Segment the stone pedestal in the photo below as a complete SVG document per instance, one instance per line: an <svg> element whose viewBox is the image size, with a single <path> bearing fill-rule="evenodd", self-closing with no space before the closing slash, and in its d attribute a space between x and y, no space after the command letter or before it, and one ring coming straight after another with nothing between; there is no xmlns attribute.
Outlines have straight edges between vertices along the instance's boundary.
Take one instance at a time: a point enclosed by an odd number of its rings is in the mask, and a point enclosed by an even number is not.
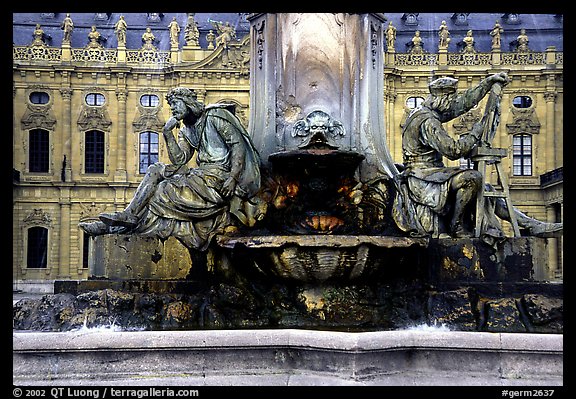
<svg viewBox="0 0 576 399"><path fill-rule="evenodd" d="M179 241L172 237L164 242L154 238L145 238L134 235L105 235L94 237L89 256L89 274L91 279L103 278L112 280L125 279L149 279L162 280L185 279L191 267L191 261L189 252Z"/></svg>
<svg viewBox="0 0 576 399"><path fill-rule="evenodd" d="M207 55L205 51L199 46L187 45L183 45L181 53L181 61L186 62L196 62L204 59Z"/></svg>
<svg viewBox="0 0 576 399"><path fill-rule="evenodd" d="M442 326L459 331L563 333L563 284L533 280L533 269L546 260L545 239L530 237L509 238L495 251L480 240L458 239L432 240L377 236L318 236L220 237L208 253L209 273L203 278L189 279L190 258L178 243L170 240L163 244L156 240L122 236L104 236L96 242L91 267L92 277L87 281L55 281L54 294L35 301L22 301L14 306L14 328L48 331L66 331L83 325L98 326L113 324L122 329L140 328L154 330L189 329L306 328L352 331L396 330L418 325Z"/></svg>

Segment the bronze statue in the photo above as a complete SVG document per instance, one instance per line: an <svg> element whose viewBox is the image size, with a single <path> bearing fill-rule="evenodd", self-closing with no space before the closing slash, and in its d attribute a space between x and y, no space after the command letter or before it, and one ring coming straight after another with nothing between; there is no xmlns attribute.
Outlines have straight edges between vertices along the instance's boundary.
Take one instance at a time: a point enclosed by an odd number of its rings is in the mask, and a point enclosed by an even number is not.
<svg viewBox="0 0 576 399"><path fill-rule="evenodd" d="M495 84L506 85L509 81L506 73L498 73L490 76L481 81L479 85L459 95L456 91L458 80L448 77L439 78L429 84L430 94L420 107L413 110L407 118L402 134L403 170L395 179L397 190L393 212L393 217L400 229L412 235L423 236L442 237L448 235L455 238L472 237L473 233L469 227L472 214L468 211L482 187L482 174L477 170L454 167L446 167L443 162L443 157L455 160L468 156L481 142L485 127L482 122L477 122L469 133L456 140L449 136L442 124L462 115L480 102ZM496 217L510 221L510 216L505 201L501 198L497 198L486 211L495 214L486 214L481 235L492 242L503 237L502 229ZM529 217L513 208L519 226L528 229L530 235L547 237L562 230L562 223L545 223Z"/></svg>
<svg viewBox="0 0 576 399"><path fill-rule="evenodd" d="M86 233L96 235L115 233L154 236L164 240L173 235L189 249L206 250L213 236L234 225L232 214L244 225L252 226L264 213L262 203L256 196L260 188L260 159L245 129L236 116L226 109L224 105L205 105L198 101L194 92L186 88L180 87L170 90L166 97L173 114L162 129L171 164L155 163L149 167L132 200L124 211L100 214L100 221L79 224ZM196 168L186 166L196 151ZM177 141L171 130L180 125Z"/></svg>

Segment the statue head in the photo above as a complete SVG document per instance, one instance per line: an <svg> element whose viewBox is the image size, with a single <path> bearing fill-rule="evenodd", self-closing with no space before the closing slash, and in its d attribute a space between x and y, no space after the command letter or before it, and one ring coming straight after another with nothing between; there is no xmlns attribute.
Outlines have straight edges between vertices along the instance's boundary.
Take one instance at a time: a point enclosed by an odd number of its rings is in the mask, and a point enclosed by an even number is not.
<svg viewBox="0 0 576 399"><path fill-rule="evenodd" d="M450 77L444 77L436 79L429 84L429 90L431 94L436 95L455 93L457 88L458 80Z"/></svg>
<svg viewBox="0 0 576 399"><path fill-rule="evenodd" d="M424 101L423 105L440 112L443 112L448 110L452 102L456 97L456 92L458 80L450 77L443 77L432 81L429 85L430 96Z"/></svg>
<svg viewBox="0 0 576 399"><path fill-rule="evenodd" d="M172 108L176 102L180 101L189 109L191 114L196 118L200 116L204 109L204 105L197 100L197 94L193 90L183 87L177 87L170 90L166 95L166 99L168 103Z"/></svg>

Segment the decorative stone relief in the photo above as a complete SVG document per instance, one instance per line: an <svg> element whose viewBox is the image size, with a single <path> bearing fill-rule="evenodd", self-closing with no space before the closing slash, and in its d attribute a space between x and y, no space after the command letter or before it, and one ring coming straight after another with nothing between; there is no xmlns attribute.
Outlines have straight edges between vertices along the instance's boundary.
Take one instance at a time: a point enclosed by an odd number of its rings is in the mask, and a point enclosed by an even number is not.
<svg viewBox="0 0 576 399"><path fill-rule="evenodd" d="M41 226L50 227L52 224L52 219L48 213L41 209L34 208L22 221L24 227L35 226Z"/></svg>

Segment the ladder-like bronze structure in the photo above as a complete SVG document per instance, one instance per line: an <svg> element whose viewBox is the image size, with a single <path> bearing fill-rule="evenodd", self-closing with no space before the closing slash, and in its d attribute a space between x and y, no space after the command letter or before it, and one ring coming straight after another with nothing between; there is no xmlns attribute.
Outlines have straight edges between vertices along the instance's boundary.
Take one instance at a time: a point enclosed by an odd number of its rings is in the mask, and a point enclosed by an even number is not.
<svg viewBox="0 0 576 399"><path fill-rule="evenodd" d="M506 177L502 167L501 159L507 156L507 151L503 148L493 148L482 146L478 146L472 152L470 158L474 163L474 168L480 172L482 176L482 188L477 195L476 210L475 237L480 237L481 226L484 215L484 202L486 197L497 197L504 198L510 215L510 220L515 237L520 237L520 233L511 198L509 188ZM490 165L494 165L496 169L499 184L501 188L499 191L495 186L495 191L486 191L486 167Z"/></svg>

